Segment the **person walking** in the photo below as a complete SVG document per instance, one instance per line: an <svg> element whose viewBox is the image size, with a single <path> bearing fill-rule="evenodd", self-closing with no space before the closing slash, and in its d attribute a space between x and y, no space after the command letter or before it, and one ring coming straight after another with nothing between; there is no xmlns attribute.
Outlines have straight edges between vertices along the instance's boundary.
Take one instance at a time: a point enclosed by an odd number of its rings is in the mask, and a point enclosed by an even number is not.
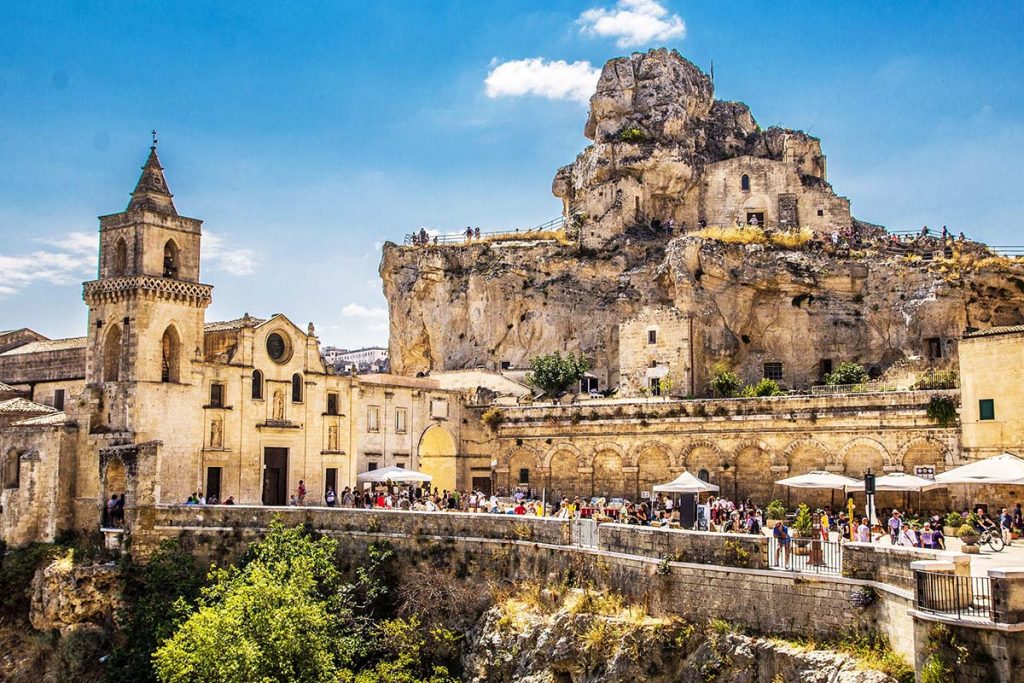
<svg viewBox="0 0 1024 683"><path fill-rule="evenodd" d="M772 532L772 536L776 543L775 556L775 566L788 567L789 563L790 550L789 546L791 541L789 531L782 521L777 521ZM780 565L780 555L782 560Z"/></svg>
<svg viewBox="0 0 1024 683"><path fill-rule="evenodd" d="M1001 508L1000 519L999 525L1001 534L1005 545L1010 546L1012 542L1012 536L1013 518L1008 512L1007 508Z"/></svg>
<svg viewBox="0 0 1024 683"><path fill-rule="evenodd" d="M896 545L898 541L898 537L903 526L900 513L897 509L893 509L890 519L888 521L888 526L890 534L891 544Z"/></svg>
<svg viewBox="0 0 1024 683"><path fill-rule="evenodd" d="M304 502L306 494L306 488L304 482L304 480L300 480L297 490L297 503L299 506L304 505Z"/></svg>
<svg viewBox="0 0 1024 683"><path fill-rule="evenodd" d="M857 528L857 541L863 543L871 543L871 529L868 518L865 517L861 519L861 523Z"/></svg>
<svg viewBox="0 0 1024 683"><path fill-rule="evenodd" d="M328 507L334 507L336 502L336 496L334 491L332 487L328 486L325 496L325 501Z"/></svg>

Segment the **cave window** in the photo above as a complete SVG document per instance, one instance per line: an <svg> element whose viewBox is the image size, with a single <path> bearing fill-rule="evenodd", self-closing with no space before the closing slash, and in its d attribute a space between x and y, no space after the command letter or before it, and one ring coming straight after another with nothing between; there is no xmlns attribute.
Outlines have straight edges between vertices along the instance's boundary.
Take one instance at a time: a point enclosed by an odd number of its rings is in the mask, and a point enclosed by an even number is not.
<svg viewBox="0 0 1024 683"><path fill-rule="evenodd" d="M751 188L750 179L746 173L741 176L741 191L749 192Z"/></svg>
<svg viewBox="0 0 1024 683"><path fill-rule="evenodd" d="M779 381L783 379L783 364L780 362L768 362L763 364L763 378L768 379Z"/></svg>
<svg viewBox="0 0 1024 683"><path fill-rule="evenodd" d="M827 381L827 376L833 372L833 363L832 359L820 359L819 376L822 381Z"/></svg>
<svg viewBox="0 0 1024 683"><path fill-rule="evenodd" d="M822 209L818 209L817 212L817 216L822 217L824 216L824 210Z"/></svg>
<svg viewBox="0 0 1024 683"><path fill-rule="evenodd" d="M937 337L926 339L927 351L927 357L930 359L939 359L943 357L941 339Z"/></svg>
<svg viewBox="0 0 1024 683"><path fill-rule="evenodd" d="M647 340L649 345L657 344L657 330L652 329L647 331Z"/></svg>
<svg viewBox="0 0 1024 683"><path fill-rule="evenodd" d="M509 361L501 361L501 362L500 366L501 370L507 370L511 369L511 362Z"/></svg>

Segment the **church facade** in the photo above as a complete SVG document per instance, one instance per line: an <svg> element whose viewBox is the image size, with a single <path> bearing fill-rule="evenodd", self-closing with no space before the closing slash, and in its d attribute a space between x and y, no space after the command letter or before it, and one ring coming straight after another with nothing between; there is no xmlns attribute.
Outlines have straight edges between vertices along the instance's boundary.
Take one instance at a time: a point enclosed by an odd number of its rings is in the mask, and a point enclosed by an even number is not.
<svg viewBox="0 0 1024 683"><path fill-rule="evenodd" d="M84 283L83 297L89 311L85 337L51 341L27 329L0 334L0 375L14 420L0 421L0 462L4 483L0 499L0 537L12 544L51 539L63 529L96 528L108 497L125 493L127 508L158 503L182 503L194 492L242 504L286 505L304 484L307 504L322 504L326 490L355 486L358 472L395 465L427 470L438 488L454 488L458 479L461 405L459 392L444 391L435 380L388 375L340 376L325 366L313 325L303 329L281 314L206 323L205 311L211 302L213 287L200 281L202 222L177 213L154 145L126 211L101 217L98 279Z"/></svg>

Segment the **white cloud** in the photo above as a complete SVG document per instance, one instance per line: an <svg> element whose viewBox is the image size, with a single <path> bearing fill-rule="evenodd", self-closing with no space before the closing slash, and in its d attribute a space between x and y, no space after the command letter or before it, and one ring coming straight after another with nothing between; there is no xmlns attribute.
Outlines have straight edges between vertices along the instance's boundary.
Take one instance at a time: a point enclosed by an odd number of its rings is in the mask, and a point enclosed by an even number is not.
<svg viewBox="0 0 1024 683"><path fill-rule="evenodd" d="M223 237L208 230L204 230L202 238L202 258L206 264L213 264L221 270L235 276L245 276L253 273L258 260L254 252L248 248L231 249L227 248Z"/></svg>
<svg viewBox="0 0 1024 683"><path fill-rule="evenodd" d="M595 90L600 71L587 61L578 61L571 64L561 60L547 61L541 58L530 58L497 63L492 63L492 67L485 81L485 93L492 98L534 95L557 100L574 100L586 103Z"/></svg>
<svg viewBox="0 0 1024 683"><path fill-rule="evenodd" d="M654 42L663 42L673 38L681 38L685 36L686 30L685 24L679 15L670 13L663 5L655 0L619 0L611 9L595 8L584 11L577 20L581 27L581 32L596 36L617 38L616 45L621 48L637 47Z"/></svg>
<svg viewBox="0 0 1024 683"><path fill-rule="evenodd" d="M342 308L342 314L344 317L368 320L385 321L388 319L388 311L383 308L370 308L354 302L352 302Z"/></svg>
<svg viewBox="0 0 1024 683"><path fill-rule="evenodd" d="M53 248L22 255L0 255L0 297L13 295L37 282L58 285L75 285L96 276L98 240L95 234L72 232L57 238L45 238L38 241Z"/></svg>

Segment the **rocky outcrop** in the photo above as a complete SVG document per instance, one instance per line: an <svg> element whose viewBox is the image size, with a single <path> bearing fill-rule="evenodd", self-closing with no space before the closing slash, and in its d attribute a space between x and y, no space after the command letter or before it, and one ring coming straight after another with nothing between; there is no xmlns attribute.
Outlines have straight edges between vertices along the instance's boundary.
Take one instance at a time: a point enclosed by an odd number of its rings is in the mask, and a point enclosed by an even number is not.
<svg viewBox="0 0 1024 683"><path fill-rule="evenodd" d="M618 610L613 614L598 614L599 610L580 609L580 596L573 595L553 613L543 613L520 601L493 607L470 634L463 659L465 680L475 683L610 683L624 681L645 681L649 683L687 683L712 680L722 683L772 683L776 681L802 681L812 683L887 683L895 680L882 672L866 669L849 656L829 651L802 648L779 641L752 637L730 632L727 626L699 627L677 621L651 618L633 608Z"/></svg>
<svg viewBox="0 0 1024 683"><path fill-rule="evenodd" d="M959 258L929 263L880 254L778 249L763 245L734 245L691 237L673 237L637 231L615 240L607 249L589 251L552 242L514 246L501 243L419 249L386 245L380 270L391 312L390 349L393 370L403 374L480 367L498 369L503 361L524 368L532 356L557 350L581 351L593 360L603 388L618 383L618 324L647 307L668 306L694 317L694 387L675 387L679 393L702 395L713 365L726 360L749 382L760 378L764 361L782 362L785 385L800 387L819 381L822 359L858 361L880 372L899 360L928 354L925 339L940 338L947 361L955 360L955 340L967 329L1024 323L1024 267L1004 259L989 259L965 268Z"/></svg>
<svg viewBox="0 0 1024 683"><path fill-rule="evenodd" d="M104 625L121 606L121 578L117 565L113 563L94 565L74 565L69 558L61 558L38 570L32 580L32 594L29 618L34 629L44 632L58 630L64 633L87 624Z"/></svg>

